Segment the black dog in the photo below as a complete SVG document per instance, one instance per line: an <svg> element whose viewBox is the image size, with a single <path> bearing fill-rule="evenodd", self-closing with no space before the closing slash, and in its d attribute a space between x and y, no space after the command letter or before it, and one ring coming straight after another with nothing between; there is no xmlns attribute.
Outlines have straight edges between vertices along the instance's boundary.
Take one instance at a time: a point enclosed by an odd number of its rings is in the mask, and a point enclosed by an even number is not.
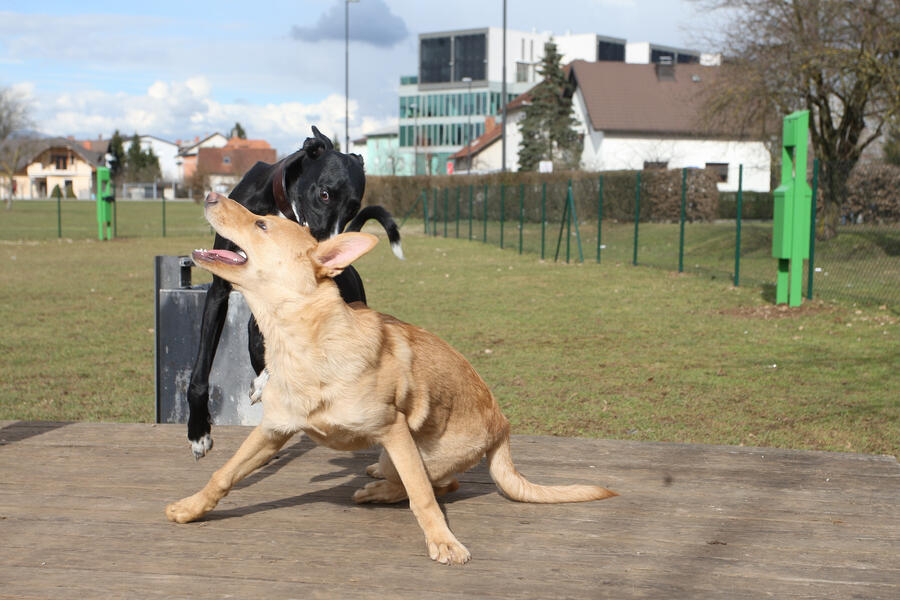
<svg viewBox="0 0 900 600"><path fill-rule="evenodd" d="M314 137L306 139L302 148L274 165L259 162L247 172L229 196L254 213L262 215L279 214L309 227L313 236L320 241L344 231L359 231L367 220L376 219L385 227L393 250L402 259L399 232L390 214L380 206L369 206L359 211L365 188L365 177L361 156L354 154L345 154L335 151L331 140L312 127ZM201 326L200 343L188 389L189 418L188 435L196 460L203 456L212 448L211 427L208 403L210 371L225 320L231 284L215 276L206 296ZM366 301L362 280L354 268L350 267L334 279L345 302ZM264 369L264 342L255 320L251 317L248 328L251 365L258 376ZM241 253L240 249L229 240L216 235L213 248Z"/></svg>

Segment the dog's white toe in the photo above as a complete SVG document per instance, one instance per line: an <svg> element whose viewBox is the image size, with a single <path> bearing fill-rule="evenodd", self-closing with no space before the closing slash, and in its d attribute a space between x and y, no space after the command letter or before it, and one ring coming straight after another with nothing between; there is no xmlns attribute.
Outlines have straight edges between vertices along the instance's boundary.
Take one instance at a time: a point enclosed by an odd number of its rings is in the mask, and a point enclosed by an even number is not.
<svg viewBox="0 0 900 600"><path fill-rule="evenodd" d="M213 441L210 434L206 434L197 441L191 441L191 447L195 460L198 460L206 455L213 447Z"/></svg>
<svg viewBox="0 0 900 600"><path fill-rule="evenodd" d="M263 390L269 379L268 369L263 369L261 373L255 378L251 384L249 397L251 405L255 404L262 399Z"/></svg>

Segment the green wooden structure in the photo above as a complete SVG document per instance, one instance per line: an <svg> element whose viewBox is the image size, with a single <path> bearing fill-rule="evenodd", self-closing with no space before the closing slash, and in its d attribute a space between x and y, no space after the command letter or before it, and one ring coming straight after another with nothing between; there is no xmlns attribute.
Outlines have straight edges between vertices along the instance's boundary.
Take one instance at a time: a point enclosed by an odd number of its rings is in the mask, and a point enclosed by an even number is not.
<svg viewBox="0 0 900 600"><path fill-rule="evenodd" d="M115 201L114 188L111 179L110 169L106 167L98 167L96 175L96 196L98 231L98 237L101 241L105 239L111 239L116 236L113 229L114 217L114 199Z"/></svg>
<svg viewBox="0 0 900 600"><path fill-rule="evenodd" d="M781 184L774 192L773 256L778 259L778 270L776 284L776 304L787 303L791 306L800 306L802 298L803 261L809 257L811 190L806 180L808 127L809 111L797 111L785 117L783 125L782 170Z"/></svg>

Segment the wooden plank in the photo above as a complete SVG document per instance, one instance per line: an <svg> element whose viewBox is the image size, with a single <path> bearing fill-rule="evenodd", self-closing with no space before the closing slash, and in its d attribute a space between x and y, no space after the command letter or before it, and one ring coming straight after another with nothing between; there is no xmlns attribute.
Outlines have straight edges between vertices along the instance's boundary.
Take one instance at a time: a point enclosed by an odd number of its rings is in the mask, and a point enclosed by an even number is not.
<svg viewBox="0 0 900 600"><path fill-rule="evenodd" d="M521 472L538 483L600 482L624 495L599 503L545 506L510 502L498 494L482 464L461 477L462 488L441 501L451 527L474 554L465 567L443 568L426 559L422 534L407 506L356 506L351 494L368 481L363 469L377 458L377 450L344 454L317 447L301 437L233 492L202 522L185 525L168 524L162 512L166 503L197 490L240 444L248 428L216 427L214 453L197 463L190 458L183 427L139 424L53 424L0 422L0 598L143 597L255 597L265 593L289 597L494 598L703 597L900 598L900 465L892 458L849 454L537 437L514 437L513 455Z"/></svg>

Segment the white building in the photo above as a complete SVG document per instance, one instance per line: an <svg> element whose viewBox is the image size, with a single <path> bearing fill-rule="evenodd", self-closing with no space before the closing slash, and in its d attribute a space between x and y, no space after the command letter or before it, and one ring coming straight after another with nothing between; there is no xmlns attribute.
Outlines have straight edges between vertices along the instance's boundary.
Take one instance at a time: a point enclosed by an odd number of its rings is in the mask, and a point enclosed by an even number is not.
<svg viewBox="0 0 900 600"><path fill-rule="evenodd" d="M598 35L594 33L554 35L550 32L506 30L506 98L502 98L503 76L503 32L501 28L484 28L428 33L419 35L418 75L400 78L399 151L411 167L409 173L444 173L452 155L485 132L484 125L486 117L500 117L503 105L529 89L539 80L537 68L544 56L544 44L553 38L565 64L575 60L621 62L657 62L667 57L677 63L699 63L702 57L699 52L644 43L631 44L624 39ZM511 146L508 136L507 153Z"/></svg>
<svg viewBox="0 0 900 600"><path fill-rule="evenodd" d="M152 150L154 154L158 159L162 180L166 182L181 181L177 157L180 149L177 144L151 135L140 135L139 138L142 151ZM131 143L126 140L126 152L127 146Z"/></svg>

